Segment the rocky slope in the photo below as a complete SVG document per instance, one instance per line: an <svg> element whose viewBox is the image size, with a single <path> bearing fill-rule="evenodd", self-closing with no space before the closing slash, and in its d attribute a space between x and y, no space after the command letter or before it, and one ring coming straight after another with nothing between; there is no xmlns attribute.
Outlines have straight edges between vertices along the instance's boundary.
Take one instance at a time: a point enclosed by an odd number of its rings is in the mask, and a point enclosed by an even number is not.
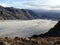
<svg viewBox="0 0 60 45"><path fill-rule="evenodd" d="M34 38L43 37L60 37L60 20L56 25L47 32L43 34L38 35L34 35L30 38Z"/></svg>
<svg viewBox="0 0 60 45"><path fill-rule="evenodd" d="M0 6L0 20L18 20L16 19L20 20L18 19L25 20L38 19L45 19L56 20L60 21L60 11L59 11L53 10L55 11L51 10L47 10L49 11L38 9L40 10L33 9L35 10L31 9L19 9L12 7L6 7Z"/></svg>
<svg viewBox="0 0 60 45"><path fill-rule="evenodd" d="M35 19L39 17L31 10L25 9L19 9L11 7L4 7L0 6L0 20L9 20L22 19L22 20Z"/></svg>

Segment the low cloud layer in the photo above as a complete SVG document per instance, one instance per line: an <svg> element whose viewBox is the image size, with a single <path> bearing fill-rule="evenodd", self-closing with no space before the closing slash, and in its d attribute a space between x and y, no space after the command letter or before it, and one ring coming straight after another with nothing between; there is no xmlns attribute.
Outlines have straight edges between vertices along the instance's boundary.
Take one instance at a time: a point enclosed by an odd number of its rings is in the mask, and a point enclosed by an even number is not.
<svg viewBox="0 0 60 45"><path fill-rule="evenodd" d="M58 21L45 20L25 20L27 21L23 20L25 21L19 20L8 20L10 21L6 20L8 21L0 21L0 36L9 36L14 37L15 36L28 37L33 35L34 34L39 34L47 32L48 30L54 26L57 22Z"/></svg>

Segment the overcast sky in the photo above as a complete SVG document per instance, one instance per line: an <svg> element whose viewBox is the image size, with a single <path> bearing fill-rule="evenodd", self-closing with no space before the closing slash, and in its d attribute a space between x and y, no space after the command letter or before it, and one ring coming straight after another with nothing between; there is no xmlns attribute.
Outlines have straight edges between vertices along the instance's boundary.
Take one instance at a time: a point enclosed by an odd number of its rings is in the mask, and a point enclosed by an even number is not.
<svg viewBox="0 0 60 45"><path fill-rule="evenodd" d="M56 10L60 10L60 0L0 0L0 5L4 6L13 7L19 8L32 9L51 9Z"/></svg>

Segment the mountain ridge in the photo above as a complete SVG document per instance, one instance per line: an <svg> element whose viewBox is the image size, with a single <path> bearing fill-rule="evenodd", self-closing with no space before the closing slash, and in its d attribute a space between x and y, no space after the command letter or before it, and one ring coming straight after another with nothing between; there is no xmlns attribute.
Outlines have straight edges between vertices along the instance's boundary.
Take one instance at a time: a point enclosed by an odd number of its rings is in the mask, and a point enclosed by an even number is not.
<svg viewBox="0 0 60 45"><path fill-rule="evenodd" d="M19 9L11 7L4 7L0 6L0 20L14 20L18 19L19 21L19 19L24 20L32 19L36 19L37 15L34 16L33 14L36 14L32 11L27 9ZM33 12L33 13L32 14L32 12Z"/></svg>
<svg viewBox="0 0 60 45"><path fill-rule="evenodd" d="M46 19L53 20L60 21L60 11L55 11L57 10L53 11L55 10L51 10L45 11L47 10L42 10L38 9L40 10L27 9L20 9L12 7L6 7L0 6L0 20L27 20L40 19Z"/></svg>

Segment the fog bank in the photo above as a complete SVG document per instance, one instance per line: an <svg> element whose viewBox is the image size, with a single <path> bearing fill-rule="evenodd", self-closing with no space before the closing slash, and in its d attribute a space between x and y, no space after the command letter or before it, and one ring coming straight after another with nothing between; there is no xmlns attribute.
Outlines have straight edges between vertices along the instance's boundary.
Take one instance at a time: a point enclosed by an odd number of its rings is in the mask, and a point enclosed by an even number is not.
<svg viewBox="0 0 60 45"><path fill-rule="evenodd" d="M0 36L9 36L14 37L14 36L27 37L32 36L34 34L39 34L47 32L48 30L54 26L57 22L58 21L46 20L38 19L36 20L10 20L0 21Z"/></svg>

